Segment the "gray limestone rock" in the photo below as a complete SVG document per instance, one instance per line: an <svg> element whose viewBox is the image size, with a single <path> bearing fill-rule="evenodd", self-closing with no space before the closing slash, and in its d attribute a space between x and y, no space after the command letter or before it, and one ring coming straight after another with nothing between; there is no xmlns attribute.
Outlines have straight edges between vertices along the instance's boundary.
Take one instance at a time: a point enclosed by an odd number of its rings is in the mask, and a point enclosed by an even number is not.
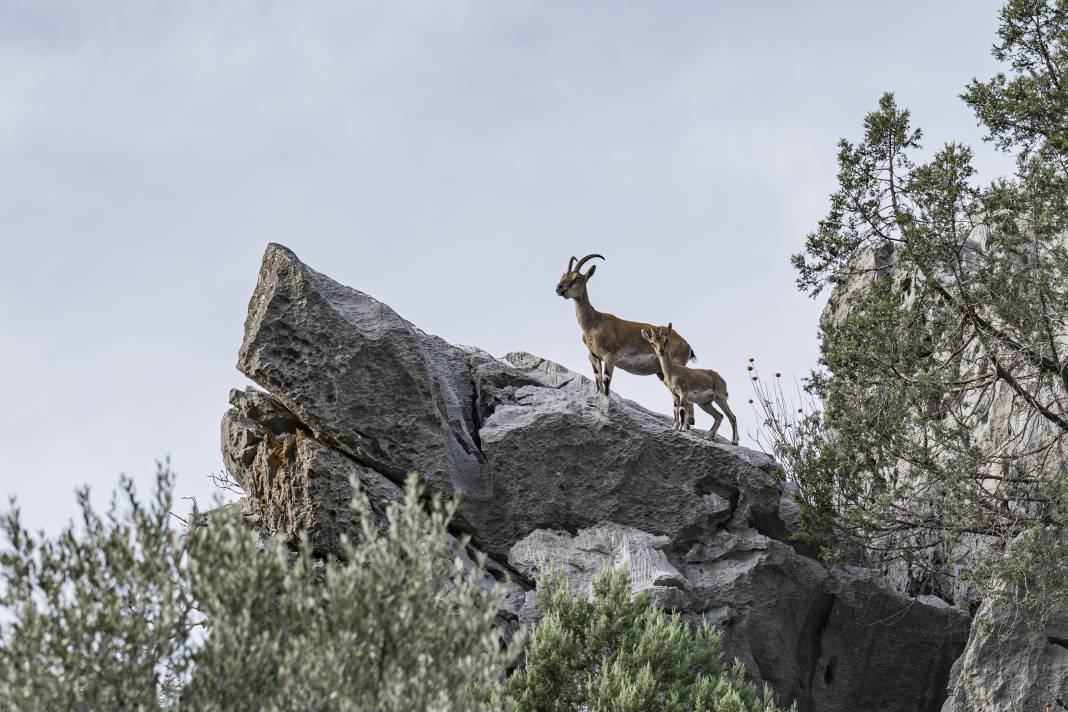
<svg viewBox="0 0 1068 712"><path fill-rule="evenodd" d="M480 546L489 553L505 555L515 542L537 529L578 530L607 521L668 537L672 547L684 549L730 523L753 526L777 538L786 536L786 526L780 516L781 488L772 474L773 462L765 455L706 438L702 432L672 432L668 418L613 395L610 400L597 392L593 382L548 361L522 353L507 355L507 361L482 362L473 369L483 421L479 434L489 476L489 497L466 497L460 508Z"/></svg>
<svg viewBox="0 0 1068 712"><path fill-rule="evenodd" d="M588 593L593 576L604 566L626 566L635 591L650 591L665 608L679 611L695 625L706 619L721 629L726 656L742 660L755 680L769 683L781 702L797 701L801 711L824 712L871 710L935 712L942 703L953 660L963 647L968 628L967 617L933 596L913 600L894 591L876 575L865 569L850 567L830 572L785 544L751 530L723 530L679 557L670 552L669 539L607 521L572 535L562 531L538 530L516 543L509 552L509 563L519 572L534 579L553 566L563 572L572 590Z"/></svg>
<svg viewBox="0 0 1068 712"><path fill-rule="evenodd" d="M562 571L572 588L591 595L593 578L605 566L625 568L628 572L633 592L649 591L667 609L686 610L693 605L686 578L669 561L663 550L671 542L666 536L657 536L632 528L606 522L590 528L579 530L574 537L563 531L537 530L515 544L508 555L508 563L518 572L532 581L555 568Z"/></svg>
<svg viewBox="0 0 1068 712"><path fill-rule="evenodd" d="M828 574L819 563L796 553L790 546L751 530L721 532L685 552L680 563L695 598L695 612L722 627L726 655L742 660L755 678L770 684L781 701L798 700L802 710L812 709L809 682L814 664L814 650L822 632L819 624L826 598L823 590Z"/></svg>
<svg viewBox="0 0 1068 712"><path fill-rule="evenodd" d="M965 652L957 662L950 697L943 708L944 712L1010 712L1035 709L1043 712L1068 709L1068 611L1062 613L1045 625L1033 623L1021 611L994 598L989 598L982 605L974 623Z"/></svg>
<svg viewBox="0 0 1068 712"><path fill-rule="evenodd" d="M340 553L341 535L354 539L360 535L359 514L350 506L354 495L350 482L356 481L367 498L382 531L385 526L385 511L388 503L404 498L401 489L386 477L354 461L351 456L311 438L306 427L288 410L268 394L250 388L231 392L231 407L222 418L223 458L229 473L246 493L239 505L245 518L265 535L280 533L294 543L301 533L306 533L315 553L322 557ZM495 621L505 638L510 638L523 625L529 625L538 617L533 592L509 570L487 558L483 588L498 582L505 587L505 599ZM475 569L473 557L481 554L472 548L470 555L464 554L463 561L469 572Z"/></svg>
<svg viewBox="0 0 1068 712"><path fill-rule="evenodd" d="M257 285L251 298L237 368L269 391L310 430L317 440L336 447L399 483L413 470L419 472L427 486L436 492L484 495L487 491L484 459L478 447L474 411L474 393L469 373L468 352L421 331L384 304L356 290L344 286L302 264L286 247L271 243L264 254Z"/></svg>
<svg viewBox="0 0 1068 712"><path fill-rule="evenodd" d="M846 567L831 573L824 590L829 604L814 657L815 662L810 679L810 693L814 710L870 709L891 712L939 712L944 701L951 668L967 639L970 621L966 615L933 596L910 598L896 591L874 571L857 567Z"/></svg>
<svg viewBox="0 0 1068 712"><path fill-rule="evenodd" d="M850 568L830 572L787 542L797 516L796 503L778 481L776 462L766 455L707 438L701 431L670 431L670 418L615 396L604 398L589 379L549 361L518 351L498 360L475 348L453 346L414 327L386 305L307 268L285 247L270 245L251 301L238 367L270 392L234 391L221 428L225 467L249 494L245 507L263 527L293 536L305 530L321 554L336 551L340 535L354 531L355 515L348 507L354 477L378 509L402 494L396 485L415 469L432 491L461 496L455 524L489 555L487 586L495 579L508 587L497 623L508 636L540 616L531 586L550 564L562 567L574 590L587 591L593 575L604 565L626 566L636 590L649 590L664 607L721 627L727 656L741 658L755 679L769 682L782 702L796 699L802 712L870 710L934 712L943 702L951 665L963 649L969 623L965 615L931 597L911 598L893 590L872 571ZM985 667L965 657L956 667L961 684L1001 663L985 652ZM1056 671L1064 637L1047 636L1045 671ZM875 267L885 270L889 257L876 255ZM1026 650L1033 657L1039 643L1028 639Z"/></svg>
<svg viewBox="0 0 1068 712"><path fill-rule="evenodd" d="M313 439L299 420L272 396L252 388L243 391L231 390L231 406L222 419L222 452L227 471L244 491L243 512L267 533L280 533L294 542L301 532L306 532L316 553L326 555L340 553L340 536L355 537L359 531L358 514L351 506L353 497L352 482L356 481L367 496L374 513L381 519L388 503L403 496L399 487L380 474L355 462L351 457Z"/></svg>
<svg viewBox="0 0 1068 712"><path fill-rule="evenodd" d="M253 388L243 390L231 389L229 401L232 407L223 414L221 433L223 461L227 471L234 477L249 467L255 458L259 445L267 435L276 436L294 432L300 424L299 420L280 403L269 395Z"/></svg>
<svg viewBox="0 0 1068 712"><path fill-rule="evenodd" d="M514 542L538 528L582 528L606 519L666 536L683 547L731 520L751 523L773 536L786 536L779 512L780 489L770 470L774 463L764 455L705 439L700 432L672 433L665 417L613 396L611 401L595 391L592 382L560 366L526 354L514 354L500 362L475 349L456 347L421 331L372 297L337 283L303 264L287 248L270 244L264 256L257 286L250 302L238 368L260 384L320 442L335 447L398 483L414 469L432 491L462 494L457 521L483 550L503 557ZM252 442L239 439L248 429L224 424L227 458L248 459Z"/></svg>
<svg viewBox="0 0 1068 712"><path fill-rule="evenodd" d="M341 553L341 536L356 539L360 534L359 512L353 507L353 482L357 482L365 494L377 519L384 523L385 509L389 502L402 498L402 491L386 477L355 462L348 456L297 431L274 437L267 435L259 445L255 457L236 477L244 490L261 527L270 533L280 533L293 541L306 531L314 552L322 556Z"/></svg>

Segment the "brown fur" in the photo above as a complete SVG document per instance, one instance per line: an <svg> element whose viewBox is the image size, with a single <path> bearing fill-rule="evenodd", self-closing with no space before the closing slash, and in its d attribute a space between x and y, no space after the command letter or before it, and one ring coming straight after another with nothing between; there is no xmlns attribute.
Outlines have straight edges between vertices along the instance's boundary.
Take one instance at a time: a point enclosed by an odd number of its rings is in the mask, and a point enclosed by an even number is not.
<svg viewBox="0 0 1068 712"><path fill-rule="evenodd" d="M656 327L642 331L641 336L656 353L664 374L663 381L672 393L675 404L675 421L672 429L684 430L690 427L693 420L681 414L688 403L692 414L692 404L696 404L715 418L708 437L713 440L724 416L716 407L724 412L732 427L732 444L737 445L739 441L737 421L727 402L728 395L725 379L712 369L693 369L674 362L668 355L673 331L670 323L665 327Z"/></svg>
<svg viewBox="0 0 1068 712"><path fill-rule="evenodd" d="M625 320L608 313L597 311L588 300L587 283L597 269L595 264L585 273L580 272L584 263L594 257L604 258L599 255L589 255L579 260L572 257L567 270L558 281L555 292L562 298L575 300L577 318L582 332L582 340L587 347L598 390L606 395L610 394L610 385L614 368L618 365L622 370L639 375L656 375L663 380L662 367L651 347L641 335L642 329L650 331L656 327L647 323ZM673 361L682 364L695 358L692 348L679 334L672 332L668 338L667 351ZM689 421L693 421L693 406L689 405ZM648 363L641 362L644 357Z"/></svg>

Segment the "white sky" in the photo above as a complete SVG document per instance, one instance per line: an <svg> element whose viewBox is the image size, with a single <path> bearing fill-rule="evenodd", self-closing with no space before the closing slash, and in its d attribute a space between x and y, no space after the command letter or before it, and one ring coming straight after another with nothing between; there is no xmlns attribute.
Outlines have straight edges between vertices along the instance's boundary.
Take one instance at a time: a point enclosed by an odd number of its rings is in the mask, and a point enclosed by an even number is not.
<svg viewBox="0 0 1068 712"><path fill-rule="evenodd" d="M802 376L815 364L818 303L796 293L788 258L824 213L834 184L836 140L859 135L862 118L885 89L895 90L933 147L952 139L973 144L985 179L1010 166L988 146L958 95L968 80L996 70L989 53L1000 3L990 0L859 2L466 2L196 2L0 0L0 496L16 495L29 525L54 529L75 514L73 488L87 482L102 503L122 471L147 484L157 459L170 454L182 494L210 499L209 473L221 470L218 425L230 388L248 383L234 368L249 296L266 242L281 241L315 268L379 298L429 332L499 354L526 349L585 373L589 368L571 305L552 293L570 255L598 251L608 258L589 285L594 306L627 318L676 324L707 366L726 375L744 434L754 428L744 365L751 355L765 371ZM656 379L617 372L614 389L669 414L669 396Z"/></svg>

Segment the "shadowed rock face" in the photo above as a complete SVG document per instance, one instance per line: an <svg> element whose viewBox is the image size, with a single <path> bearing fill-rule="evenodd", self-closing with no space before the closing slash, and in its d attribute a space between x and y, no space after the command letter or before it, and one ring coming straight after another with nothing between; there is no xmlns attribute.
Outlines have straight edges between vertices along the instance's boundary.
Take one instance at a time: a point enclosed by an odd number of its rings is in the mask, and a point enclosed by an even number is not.
<svg viewBox="0 0 1068 712"><path fill-rule="evenodd" d="M342 535L353 537L359 530L359 517L353 506L352 480L358 481L376 515L382 520L387 504L403 497L400 488L381 474L359 464L339 451L308 437L295 417L269 396L253 389L231 391L231 408L224 416L222 429L224 461L230 473L246 493L249 512L273 533L279 532L294 540L302 532L308 532L313 551L322 556L339 553Z"/></svg>
<svg viewBox="0 0 1068 712"><path fill-rule="evenodd" d="M650 590L660 603L696 622L706 618L721 628L728 654L740 658L756 680L769 682L782 702L797 700L801 710L938 710L944 702L951 664L967 639L967 617L937 601L905 597L864 569L827 570L786 543L794 509L774 477L776 464L767 456L695 433L670 431L670 419L615 396L605 399L589 380L552 362L521 352L497 359L475 348L454 346L423 332L374 299L308 268L283 246L270 245L249 308L238 367L267 391L234 391L221 428L225 466L248 494L247 508L265 528L293 537L306 530L319 553L332 554L357 521L344 507L354 477L379 511L400 494L396 486L414 469L433 491L462 496L455 525L489 556L492 574L512 581L499 621L506 632L537 617L532 588L549 564L561 567L574 590L585 590L600 566L627 566L635 590Z"/></svg>

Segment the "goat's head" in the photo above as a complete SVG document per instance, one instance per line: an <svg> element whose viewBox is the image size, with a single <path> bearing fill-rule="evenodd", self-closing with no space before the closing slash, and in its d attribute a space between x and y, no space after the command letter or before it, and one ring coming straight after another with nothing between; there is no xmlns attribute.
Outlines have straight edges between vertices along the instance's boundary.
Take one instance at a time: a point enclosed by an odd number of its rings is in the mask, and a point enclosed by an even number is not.
<svg viewBox="0 0 1068 712"><path fill-rule="evenodd" d="M566 299L574 299L579 297L585 289L586 283L595 271L597 265L591 266L586 273L582 274L581 269L586 262L594 258L606 259L598 254L590 254L577 261L573 255L570 259L568 268L558 281L556 288L556 293Z"/></svg>
<svg viewBox="0 0 1068 712"><path fill-rule="evenodd" d="M644 329L641 330L641 337L650 344L655 354L659 357L664 354L669 354L669 343L673 328L671 322L665 327L653 327L651 332Z"/></svg>

